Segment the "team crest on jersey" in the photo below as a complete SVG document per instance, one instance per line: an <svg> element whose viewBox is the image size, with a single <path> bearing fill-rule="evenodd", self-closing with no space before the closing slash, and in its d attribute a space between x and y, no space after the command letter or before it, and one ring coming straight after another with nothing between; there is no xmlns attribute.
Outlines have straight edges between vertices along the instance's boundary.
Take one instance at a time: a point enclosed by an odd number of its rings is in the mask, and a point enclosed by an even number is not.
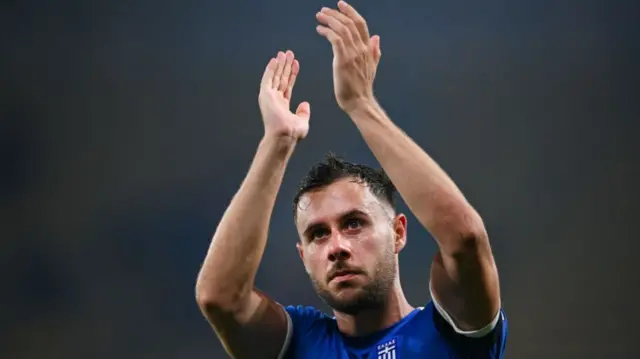
<svg viewBox="0 0 640 359"><path fill-rule="evenodd" d="M376 346L377 359L399 359L398 352L399 339L396 337L380 344Z"/></svg>

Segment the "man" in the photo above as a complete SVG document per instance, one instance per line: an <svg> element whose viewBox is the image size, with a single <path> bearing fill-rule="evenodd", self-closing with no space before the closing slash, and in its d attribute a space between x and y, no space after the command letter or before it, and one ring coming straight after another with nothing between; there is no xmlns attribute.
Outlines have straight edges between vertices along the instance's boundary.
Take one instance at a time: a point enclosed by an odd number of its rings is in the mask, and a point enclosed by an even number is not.
<svg viewBox="0 0 640 359"><path fill-rule="evenodd" d="M383 359L440 358L501 358L506 340L506 322L501 310L498 275L483 222L452 181L429 156L390 120L374 98L373 81L381 54L379 36L370 37L366 22L351 6L341 1L336 9L323 8L317 15L317 32L332 44L335 93L338 104L354 122L385 171L377 170L331 157L314 167L303 181L294 203L294 219L301 239L297 245L300 256L316 290L334 311L334 318L309 307L283 307L254 288L254 280L265 245L271 213L288 162L298 141L307 136L310 107L307 102L300 103L295 113L289 112L289 102L300 66L292 52L280 53L267 66L261 84L259 101L265 133L246 177L219 224L199 275L196 290L197 301L228 352L233 358L372 358ZM407 218L393 209L393 194L395 186L423 227L428 229L438 243L439 251L431 266L430 285L433 300L424 307L415 308L408 303L401 287L398 270L398 254L406 244Z"/></svg>

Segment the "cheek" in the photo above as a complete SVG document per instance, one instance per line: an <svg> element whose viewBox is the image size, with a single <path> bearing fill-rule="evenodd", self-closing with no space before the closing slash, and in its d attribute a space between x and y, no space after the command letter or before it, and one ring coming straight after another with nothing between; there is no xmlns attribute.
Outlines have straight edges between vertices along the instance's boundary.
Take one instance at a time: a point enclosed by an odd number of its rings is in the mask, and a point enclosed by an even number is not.
<svg viewBox="0 0 640 359"><path fill-rule="evenodd" d="M323 264L322 259L322 254L319 248L316 247L312 249L308 249L305 253L305 266L308 273L313 275L314 273L318 273L322 268Z"/></svg>
<svg viewBox="0 0 640 359"><path fill-rule="evenodd" d="M360 251L368 254L369 255L374 253L378 251L378 249L381 245L381 244L378 239L374 237L371 237L361 240L358 241L358 246Z"/></svg>
<svg viewBox="0 0 640 359"><path fill-rule="evenodd" d="M387 253L394 252L394 243L393 238L390 234L378 232L379 233L371 233L366 237L362 237L357 240L357 247L356 251L362 254L361 259L376 266L385 258Z"/></svg>
<svg viewBox="0 0 640 359"><path fill-rule="evenodd" d="M358 238L359 245L368 252L381 252L392 243L392 238L391 234L386 227L380 225L373 227L369 228L361 233L362 237Z"/></svg>
<svg viewBox="0 0 640 359"><path fill-rule="evenodd" d="M352 246L352 251L355 261L371 269L376 266L384 249L382 241L370 234L366 235L363 235L353 239Z"/></svg>

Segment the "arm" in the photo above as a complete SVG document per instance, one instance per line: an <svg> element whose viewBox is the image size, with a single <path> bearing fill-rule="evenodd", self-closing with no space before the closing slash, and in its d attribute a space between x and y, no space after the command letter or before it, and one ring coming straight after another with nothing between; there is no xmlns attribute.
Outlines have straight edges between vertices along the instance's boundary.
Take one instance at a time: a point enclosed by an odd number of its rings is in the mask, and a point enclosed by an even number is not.
<svg viewBox="0 0 640 359"><path fill-rule="evenodd" d="M478 214L466 200L458 188L446 174L423 150L392 122L376 101L373 94L373 82L381 54L378 36L370 37L366 22L351 6L342 1L338 5L340 10L324 9L316 16L321 24L317 30L331 42L334 54L334 82L336 98L340 106L350 117L356 125L370 148L399 191L403 198L422 225L429 230L438 243L440 251L432 266L431 275L431 288L438 302L451 317L458 328L465 331L483 328L497 317L500 306L498 275L483 222Z"/></svg>
<svg viewBox="0 0 640 359"><path fill-rule="evenodd" d="M287 337L288 317L281 306L254 289L255 276L266 244L268 228L276 197L288 162L297 141L305 136L308 130L309 107L308 103L301 104L296 114L289 113L289 100L299 64L293 59L293 53L279 54L277 59L272 59L267 67L261 86L260 106L265 126L265 133L246 177L222 218L215 233L198 277L196 287L196 298L202 312L214 328L228 353L234 358L277 358Z"/></svg>
<svg viewBox="0 0 640 359"><path fill-rule="evenodd" d="M436 300L452 318L458 328L467 331L480 329L491 323L496 316L500 307L500 297L497 271L483 223L479 215L466 200L455 184L439 166L413 141L391 121L376 102L363 104L348 113L362 134L365 140L411 210L420 222L432 235L441 249L431 265L431 289Z"/></svg>

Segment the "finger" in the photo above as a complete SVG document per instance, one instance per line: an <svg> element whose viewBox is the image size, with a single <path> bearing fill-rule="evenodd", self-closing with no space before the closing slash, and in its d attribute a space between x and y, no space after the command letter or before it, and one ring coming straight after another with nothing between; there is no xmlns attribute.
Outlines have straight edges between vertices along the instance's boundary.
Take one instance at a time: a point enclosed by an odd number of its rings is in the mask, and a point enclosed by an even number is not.
<svg viewBox="0 0 640 359"><path fill-rule="evenodd" d="M289 85L289 80L291 75L292 65L294 61L294 53L288 49L285 55L285 63L283 71L281 76L281 80L279 85L278 90L284 93L287 89Z"/></svg>
<svg viewBox="0 0 640 359"><path fill-rule="evenodd" d="M281 77L285 66L286 58L284 52L280 51L277 56L277 67L274 74L273 79L272 88L277 89L279 88L281 80Z"/></svg>
<svg viewBox="0 0 640 359"><path fill-rule="evenodd" d="M369 39L369 31L368 26L365 19L358 13L356 9L344 1L338 1L338 7L342 13L349 17L354 22L356 27L359 31L360 35L362 39Z"/></svg>
<svg viewBox="0 0 640 359"><path fill-rule="evenodd" d="M261 81L261 86L266 87L271 87L272 85L273 78L277 64L276 59L272 57L267 65Z"/></svg>
<svg viewBox="0 0 640 359"><path fill-rule="evenodd" d="M319 25L316 28L318 33L328 39L332 46L334 54L344 54L344 40L331 29L325 26Z"/></svg>
<svg viewBox="0 0 640 359"><path fill-rule="evenodd" d="M346 26L336 18L322 11L317 14L317 18L319 22L327 27L342 38L344 44L348 46L353 45L353 38L347 26Z"/></svg>
<svg viewBox="0 0 640 359"><path fill-rule="evenodd" d="M368 38L362 38L358 29L355 24L353 20L346 15L336 10L328 8L322 8L321 12L335 18L336 19L345 26L346 26L349 32L349 36L355 41L362 43L367 43Z"/></svg>
<svg viewBox="0 0 640 359"><path fill-rule="evenodd" d="M296 115L301 118L304 119L308 120L310 117L310 104L307 102L303 102L298 105L296 112Z"/></svg>
<svg viewBox="0 0 640 359"><path fill-rule="evenodd" d="M381 57L380 39L380 35L373 35L371 38L370 43L372 54L375 62L378 63Z"/></svg>
<svg viewBox="0 0 640 359"><path fill-rule="evenodd" d="M292 97L292 91L300 69L299 61L294 59L293 62L291 69L291 75L289 79L289 83L284 95L285 98L290 101Z"/></svg>

